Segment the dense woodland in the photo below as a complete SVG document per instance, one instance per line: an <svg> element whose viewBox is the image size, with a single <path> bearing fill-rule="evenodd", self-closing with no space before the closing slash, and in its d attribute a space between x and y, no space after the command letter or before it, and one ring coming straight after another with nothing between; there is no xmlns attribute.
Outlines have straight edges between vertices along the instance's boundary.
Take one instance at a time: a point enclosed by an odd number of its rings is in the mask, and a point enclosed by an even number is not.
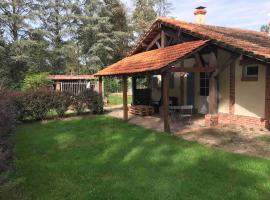
<svg viewBox="0 0 270 200"><path fill-rule="evenodd" d="M145 31L150 24L160 15L164 16L168 14L171 6L166 0L133 0L134 8L133 12L129 12L120 0L16 0L0 0L0 88L8 87L11 88L20 88L24 78L28 75L46 72L53 74L76 74L93 73L118 60L124 56L134 43L138 36Z"/></svg>

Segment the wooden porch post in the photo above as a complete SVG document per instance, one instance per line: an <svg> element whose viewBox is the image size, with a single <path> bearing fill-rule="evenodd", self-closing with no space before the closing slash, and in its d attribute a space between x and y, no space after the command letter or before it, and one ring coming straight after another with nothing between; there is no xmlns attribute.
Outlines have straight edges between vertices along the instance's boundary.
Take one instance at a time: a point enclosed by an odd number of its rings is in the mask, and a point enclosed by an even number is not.
<svg viewBox="0 0 270 200"><path fill-rule="evenodd" d="M210 75L209 82L209 114L214 115L218 113L218 77L216 73L219 69L218 68L217 58L215 53L213 52L211 52L209 60L209 67L211 67L215 68L215 71Z"/></svg>
<svg viewBox="0 0 270 200"><path fill-rule="evenodd" d="M135 106L135 100L136 96L135 98L136 85L137 81L136 77L132 77L132 102Z"/></svg>
<svg viewBox="0 0 270 200"><path fill-rule="evenodd" d="M124 120L128 120L128 112L127 97L127 76L123 76L122 81L123 97L123 116Z"/></svg>
<svg viewBox="0 0 270 200"><path fill-rule="evenodd" d="M98 92L99 90L99 95L102 96L103 96L103 84L102 77L99 77L99 81L98 86L99 88Z"/></svg>
<svg viewBox="0 0 270 200"><path fill-rule="evenodd" d="M217 78L215 77L211 77L209 81L209 114L217 114L218 112L218 95Z"/></svg>
<svg viewBox="0 0 270 200"><path fill-rule="evenodd" d="M170 133L169 116L169 85L170 73L168 72L164 72L162 75L162 80L163 88L162 86L163 92L162 91L163 99L163 115L162 115L164 123L164 132L166 132Z"/></svg>

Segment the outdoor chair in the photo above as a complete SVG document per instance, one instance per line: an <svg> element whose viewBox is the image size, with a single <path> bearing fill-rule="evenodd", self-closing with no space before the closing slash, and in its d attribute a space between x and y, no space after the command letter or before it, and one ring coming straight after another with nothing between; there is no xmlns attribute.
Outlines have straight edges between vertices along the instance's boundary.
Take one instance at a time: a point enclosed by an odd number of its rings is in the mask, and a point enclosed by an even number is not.
<svg viewBox="0 0 270 200"><path fill-rule="evenodd" d="M193 105L182 105L184 106L179 106L181 107L180 110L180 119L188 119L189 124L191 123L191 119L193 114L193 107L194 109Z"/></svg>
<svg viewBox="0 0 270 200"><path fill-rule="evenodd" d="M181 106L171 106L169 107L169 111L171 116L175 116L178 117L178 115L180 119L188 119L189 124L190 124L193 113L193 107L194 109L193 105L185 105Z"/></svg>

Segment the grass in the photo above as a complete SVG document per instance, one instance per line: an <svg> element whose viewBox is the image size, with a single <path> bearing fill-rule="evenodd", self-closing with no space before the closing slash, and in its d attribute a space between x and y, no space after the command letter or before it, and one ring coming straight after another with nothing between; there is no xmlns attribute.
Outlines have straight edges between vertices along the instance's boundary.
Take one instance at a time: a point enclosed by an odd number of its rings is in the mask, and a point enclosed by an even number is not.
<svg viewBox="0 0 270 200"><path fill-rule="evenodd" d="M258 139L267 143L270 143L270 136L265 135L263 136L258 137Z"/></svg>
<svg viewBox="0 0 270 200"><path fill-rule="evenodd" d="M17 159L15 163L15 171L11 177L15 180L21 178L20 190L23 199L80 199L115 199L119 200L130 199L164 199L169 200L173 199L194 200L256 200L270 200L270 160L229 153L220 150L216 150L166 134L159 133L152 131L111 118L100 116L95 118L85 118L66 121L53 121L46 123L37 123L22 125L18 130L16 136L16 151Z"/></svg>
<svg viewBox="0 0 270 200"><path fill-rule="evenodd" d="M112 93L114 94L110 94L108 97L109 105L122 105L123 103L123 99L122 94L118 93L120 94L116 93ZM132 96L130 95L128 95L128 104L131 104L132 100Z"/></svg>

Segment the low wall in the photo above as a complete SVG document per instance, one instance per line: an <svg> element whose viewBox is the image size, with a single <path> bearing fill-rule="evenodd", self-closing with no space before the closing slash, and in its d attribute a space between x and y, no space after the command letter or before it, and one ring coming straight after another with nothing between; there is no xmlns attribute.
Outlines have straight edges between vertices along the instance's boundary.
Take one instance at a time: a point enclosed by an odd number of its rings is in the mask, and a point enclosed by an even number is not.
<svg viewBox="0 0 270 200"><path fill-rule="evenodd" d="M208 126L215 126L219 124L232 124L241 125L249 127L250 127L269 128L269 124L267 120L263 118L261 118L246 116L230 114L223 113L219 113L216 115L211 115L209 114L205 115L205 125Z"/></svg>

